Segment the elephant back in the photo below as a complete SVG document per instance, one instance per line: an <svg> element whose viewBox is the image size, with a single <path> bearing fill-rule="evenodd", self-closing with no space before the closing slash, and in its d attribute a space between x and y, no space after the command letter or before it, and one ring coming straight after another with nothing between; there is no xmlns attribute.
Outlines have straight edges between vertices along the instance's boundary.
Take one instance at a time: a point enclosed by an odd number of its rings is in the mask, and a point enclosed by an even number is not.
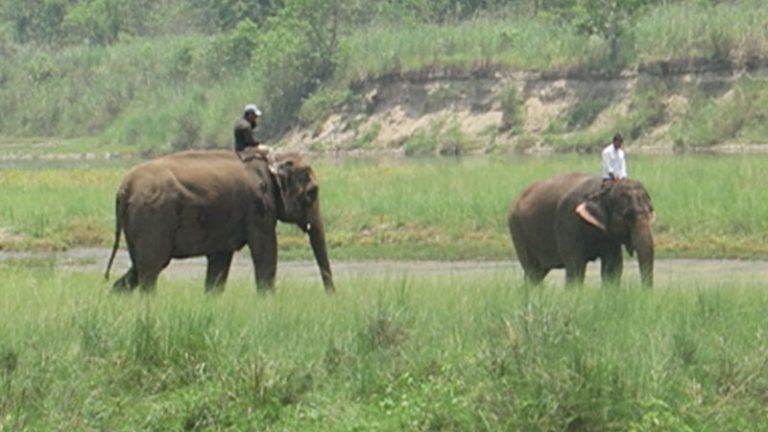
<svg viewBox="0 0 768 432"><path fill-rule="evenodd" d="M124 179L119 192L123 197L148 203L172 196L177 196L188 200L204 202L221 193L253 193L266 190L271 186L266 162L262 160L255 160L245 164L233 151L215 150L194 150L171 154L142 163L131 169Z"/></svg>

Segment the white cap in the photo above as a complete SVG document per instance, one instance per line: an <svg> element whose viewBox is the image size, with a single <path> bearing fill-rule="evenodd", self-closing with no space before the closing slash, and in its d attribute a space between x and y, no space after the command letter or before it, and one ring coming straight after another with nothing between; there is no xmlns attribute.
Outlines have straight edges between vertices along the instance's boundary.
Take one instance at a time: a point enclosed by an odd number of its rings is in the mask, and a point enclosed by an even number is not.
<svg viewBox="0 0 768 432"><path fill-rule="evenodd" d="M262 115L262 111L254 104L247 104L244 109L244 113L253 112L256 116L260 116Z"/></svg>

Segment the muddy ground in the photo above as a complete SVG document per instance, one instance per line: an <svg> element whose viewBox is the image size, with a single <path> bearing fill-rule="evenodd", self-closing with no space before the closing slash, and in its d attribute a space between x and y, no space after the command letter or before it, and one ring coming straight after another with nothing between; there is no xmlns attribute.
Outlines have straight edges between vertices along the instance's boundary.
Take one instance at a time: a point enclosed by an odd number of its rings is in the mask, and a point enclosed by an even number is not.
<svg viewBox="0 0 768 432"><path fill-rule="evenodd" d="M517 261L341 261L331 262L337 283L371 275L427 277L435 276L448 277L466 277L474 275L492 276L515 283L522 281L522 272ZM657 287L692 286L711 286L760 283L768 279L768 261L683 259L656 260L655 267L655 281ZM16 252L0 251L0 261L27 261L50 264L63 271L95 273L104 273L110 250L99 248L83 248L60 252L43 253L35 252ZM300 282L307 281L320 283L319 273L313 261L283 261L278 263L278 285L281 281ZM160 278L186 279L199 281L201 287L205 274L205 258L191 258L180 260L173 260ZM245 279L254 277L248 251L244 249L236 254L230 275L232 279ZM126 250L120 250L112 268L111 279L118 277L129 268L129 259ZM639 281L637 263L633 258L625 259L625 281L633 284ZM561 270L555 270L547 277L547 285L562 286L565 273ZM591 263L588 267L587 282L599 282L599 263Z"/></svg>

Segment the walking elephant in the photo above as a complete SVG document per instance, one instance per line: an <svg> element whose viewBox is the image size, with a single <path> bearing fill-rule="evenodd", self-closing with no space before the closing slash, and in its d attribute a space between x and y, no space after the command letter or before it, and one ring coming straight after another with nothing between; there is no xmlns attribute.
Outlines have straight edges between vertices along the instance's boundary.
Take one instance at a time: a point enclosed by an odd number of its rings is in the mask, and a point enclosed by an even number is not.
<svg viewBox="0 0 768 432"><path fill-rule="evenodd" d="M627 179L603 184L601 178L579 173L567 173L536 182L523 191L513 204L508 215L508 224L513 243L527 282L539 284L552 268L565 268L567 285L583 284L587 262L600 258L602 283L619 283L623 267L622 245L630 255L637 251L640 274L643 284L650 287L653 283L654 243L651 226L655 215L650 196L640 182Z"/></svg>
<svg viewBox="0 0 768 432"><path fill-rule="evenodd" d="M121 231L124 232L132 265L128 271L114 283L114 290L131 290L140 285L143 290L153 290L159 274L173 258L207 256L206 290L222 288L227 279L234 252L248 245L253 263L257 287L260 291L273 290L277 263L276 222L280 221L295 224L308 235L327 292L334 292L334 285L326 245L324 228L319 206L317 180L310 166L297 153L270 154L254 149L239 153L228 151L187 151L166 156L135 166L124 178L117 193L115 241L106 272L107 278L119 245Z"/></svg>

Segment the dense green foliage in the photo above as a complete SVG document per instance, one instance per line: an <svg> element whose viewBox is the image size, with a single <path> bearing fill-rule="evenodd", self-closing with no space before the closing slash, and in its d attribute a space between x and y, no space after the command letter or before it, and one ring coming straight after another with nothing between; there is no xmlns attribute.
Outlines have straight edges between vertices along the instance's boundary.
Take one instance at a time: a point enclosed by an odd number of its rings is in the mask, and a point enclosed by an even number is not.
<svg viewBox="0 0 768 432"><path fill-rule="evenodd" d="M125 149L160 152L192 147L231 146L231 124L246 102L257 101L267 112L260 132L267 138L276 138L297 121L311 122L360 96L348 91L353 81L382 74L436 68L510 67L539 69L629 67L642 62L693 57L742 59L767 54L768 9L759 1L720 2L695 0L655 1L584 0L573 2L530 0L438 0L340 1L301 0L161 1L61 0L7 1L0 3L0 56L0 137L96 137L98 143ZM743 130L738 126L695 134L696 143L718 141L738 136L765 138L760 129ZM682 129L699 128L707 114L697 108ZM754 85L748 89L763 97L763 89ZM717 107L712 107L712 116L723 112ZM630 118L628 122L648 121L643 118Z"/></svg>
<svg viewBox="0 0 768 432"><path fill-rule="evenodd" d="M765 403L768 299L763 288L743 281L682 282L645 291L636 286L622 290L544 288L528 291L517 285L521 277L510 270L438 275L364 272L338 275L338 294L327 297L317 283L304 283L288 274L275 296L257 296L250 278L233 280L222 295L205 298L197 282L164 279L155 295L112 296L98 274L60 272L49 260L1 262L0 320L0 430L113 430L262 430L390 431L394 430L489 431L525 430L692 431L760 430L768 414Z"/></svg>
<svg viewBox="0 0 768 432"><path fill-rule="evenodd" d="M544 159L525 158L491 161L480 159L362 162L315 161L314 166L320 178L322 206L332 259L508 259L513 253L505 221L507 209L515 196L530 182L558 172L573 171L597 172L600 164L595 156L562 156ZM762 257L768 254L768 209L763 192L768 185L761 171L767 158L751 156L716 157L698 156L654 157L630 155L630 174L643 181L653 198L659 216L655 227L659 256L712 257ZM0 248L40 249L111 245L114 226L114 194L129 162L112 161L108 167L52 167L46 170L20 167L0 170ZM278 225L282 258L295 257L312 259L307 239L294 225Z"/></svg>

